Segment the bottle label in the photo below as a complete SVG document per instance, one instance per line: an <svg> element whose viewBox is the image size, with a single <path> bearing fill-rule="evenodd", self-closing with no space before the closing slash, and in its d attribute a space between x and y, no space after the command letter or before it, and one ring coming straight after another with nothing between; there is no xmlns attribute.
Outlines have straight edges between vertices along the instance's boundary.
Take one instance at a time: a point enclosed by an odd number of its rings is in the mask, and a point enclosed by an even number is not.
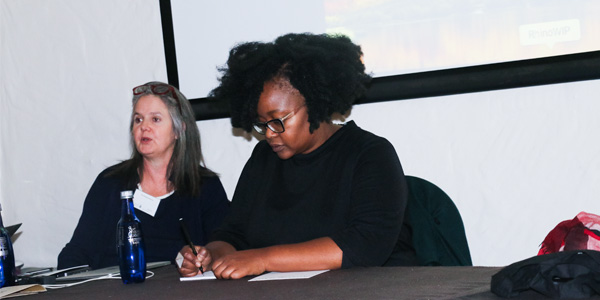
<svg viewBox="0 0 600 300"><path fill-rule="evenodd" d="M3 236L1 236L0 239L0 256L2 256L3 257L8 255L9 254L9 250L8 245L7 238Z"/></svg>
<svg viewBox="0 0 600 300"><path fill-rule="evenodd" d="M128 226L127 229L127 235L126 237L122 237L118 240L120 240L120 245L125 245L123 244L127 243L131 245L135 245L141 243L142 239L140 229L132 226Z"/></svg>

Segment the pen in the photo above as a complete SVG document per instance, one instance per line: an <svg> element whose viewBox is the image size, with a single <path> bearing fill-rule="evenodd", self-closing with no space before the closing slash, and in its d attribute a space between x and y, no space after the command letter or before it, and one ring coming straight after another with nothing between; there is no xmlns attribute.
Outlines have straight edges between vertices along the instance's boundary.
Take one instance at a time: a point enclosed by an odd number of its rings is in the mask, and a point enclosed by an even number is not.
<svg viewBox="0 0 600 300"><path fill-rule="evenodd" d="M183 218L179 218L181 230L182 231L185 241L189 246L191 248L194 255L197 256L198 254L192 241L187 230L187 228L184 223ZM204 271L202 265L199 268L200 271L203 275Z"/></svg>

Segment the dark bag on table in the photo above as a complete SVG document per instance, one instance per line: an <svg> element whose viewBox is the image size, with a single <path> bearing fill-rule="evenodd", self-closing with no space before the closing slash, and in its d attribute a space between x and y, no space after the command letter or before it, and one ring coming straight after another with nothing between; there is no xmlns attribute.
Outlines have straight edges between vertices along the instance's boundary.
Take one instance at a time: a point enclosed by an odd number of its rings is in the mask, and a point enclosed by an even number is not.
<svg viewBox="0 0 600 300"><path fill-rule="evenodd" d="M492 276L491 291L496 295L507 298L518 296L521 292L532 290L547 296L555 298L582 298L600 295L600 252L592 250L574 250L536 256L511 264Z"/></svg>

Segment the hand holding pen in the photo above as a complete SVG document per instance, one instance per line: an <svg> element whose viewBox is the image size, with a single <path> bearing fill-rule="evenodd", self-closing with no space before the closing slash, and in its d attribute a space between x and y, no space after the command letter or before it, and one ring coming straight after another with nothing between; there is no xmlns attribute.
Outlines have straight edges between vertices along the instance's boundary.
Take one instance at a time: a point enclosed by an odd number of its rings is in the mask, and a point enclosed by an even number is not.
<svg viewBox="0 0 600 300"><path fill-rule="evenodd" d="M197 257L198 255L197 251L191 239L187 230L187 228L183 220L183 218L179 218L181 230L185 241L188 244L192 251L195 256ZM203 275L204 271L204 270L202 265L200 265L199 270Z"/></svg>

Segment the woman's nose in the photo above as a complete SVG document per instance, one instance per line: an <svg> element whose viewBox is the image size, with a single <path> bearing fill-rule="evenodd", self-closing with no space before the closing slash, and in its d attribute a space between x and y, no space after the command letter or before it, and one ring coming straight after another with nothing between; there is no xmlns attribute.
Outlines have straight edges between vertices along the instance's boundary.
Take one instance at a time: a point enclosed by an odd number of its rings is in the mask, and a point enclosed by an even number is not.
<svg viewBox="0 0 600 300"><path fill-rule="evenodd" d="M140 125L140 127L142 131L146 131L149 130L149 125L147 120L143 120Z"/></svg>
<svg viewBox="0 0 600 300"><path fill-rule="evenodd" d="M266 138L269 139L275 137L279 135L279 133L276 133L269 128L267 127L265 134Z"/></svg>

